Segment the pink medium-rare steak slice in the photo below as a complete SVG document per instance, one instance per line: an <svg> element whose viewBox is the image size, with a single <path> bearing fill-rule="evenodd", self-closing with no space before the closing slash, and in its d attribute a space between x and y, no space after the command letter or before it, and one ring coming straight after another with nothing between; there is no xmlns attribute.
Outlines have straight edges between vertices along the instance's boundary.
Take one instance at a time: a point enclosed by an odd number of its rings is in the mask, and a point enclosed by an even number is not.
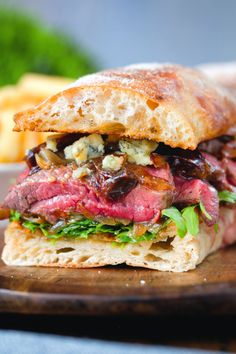
<svg viewBox="0 0 236 354"><path fill-rule="evenodd" d="M175 184L176 188L176 194L175 203L180 204L188 205L195 204L202 202L203 205L206 211L209 215L209 217L205 217L203 212L203 216L208 225L213 225L217 222L219 215L219 202L218 195L216 189L206 182L198 179L186 179L179 177L174 177Z"/></svg>
<svg viewBox="0 0 236 354"><path fill-rule="evenodd" d="M19 182L11 188L4 202L3 207L16 210L22 213L32 214L42 216L48 221L53 223L58 219L67 217L73 212L94 216L99 216L125 219L136 222L149 221L156 221L160 216L160 211L172 204L174 196L173 188L168 190L153 190L139 183L121 200L115 201L110 201L105 198L103 194L99 192L85 179L76 179L72 177L73 169L70 165L60 167L47 170L41 170L30 176L25 173L23 178L19 178ZM171 175L160 170L161 176L170 176L170 183L173 183ZM158 173L151 169L150 174L152 178L158 177Z"/></svg>

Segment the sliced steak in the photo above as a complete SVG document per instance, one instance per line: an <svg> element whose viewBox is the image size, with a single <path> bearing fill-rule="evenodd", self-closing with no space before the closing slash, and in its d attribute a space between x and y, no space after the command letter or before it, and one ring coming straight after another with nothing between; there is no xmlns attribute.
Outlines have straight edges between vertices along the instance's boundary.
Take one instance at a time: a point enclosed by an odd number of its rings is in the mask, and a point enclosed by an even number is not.
<svg viewBox="0 0 236 354"><path fill-rule="evenodd" d="M236 218L236 209L231 209L224 207L222 207L220 211L220 219L222 223L221 229L218 231L221 232L223 231L223 242L222 246L226 246L236 242L236 234L235 230Z"/></svg>
<svg viewBox="0 0 236 354"><path fill-rule="evenodd" d="M230 183L227 177L224 164L222 162L212 155L206 153L202 153L209 167L210 171L210 173L208 177L208 181L218 190L233 190L233 186Z"/></svg>
<svg viewBox="0 0 236 354"><path fill-rule="evenodd" d="M236 162L226 158L222 159L224 160L219 160L215 157L212 155L206 153L202 153L205 159L209 166L210 170L210 174L208 178L208 181L218 190L223 190L236 191Z"/></svg>
<svg viewBox="0 0 236 354"><path fill-rule="evenodd" d="M231 188L230 190L236 191L236 162L226 158L225 157L222 161L222 165L224 168L227 178L228 182L231 184Z"/></svg>
<svg viewBox="0 0 236 354"><path fill-rule="evenodd" d="M186 179L179 177L174 178L176 189L176 195L175 202L176 204L187 205L195 204L201 202L204 206L207 212L211 216L211 220L210 220L202 214L204 219L209 226L213 225L217 222L219 214L219 202L218 195L216 189L206 182L198 179Z"/></svg>
<svg viewBox="0 0 236 354"><path fill-rule="evenodd" d="M221 159L223 157L230 157L225 155L231 151L233 144L235 147L234 143L230 143L234 141L234 137L235 136L225 135L220 136L220 137L206 141L200 144L199 145L198 147L201 152L205 152L217 158L217 159Z"/></svg>
<svg viewBox="0 0 236 354"><path fill-rule="evenodd" d="M159 144L157 152L165 156L169 163L173 174L174 175L185 177L191 177L196 178L203 179L207 177L209 173L209 169L202 154L198 149L194 150L186 150L179 148L172 148L168 146L163 144Z"/></svg>
<svg viewBox="0 0 236 354"><path fill-rule="evenodd" d="M122 200L116 201L109 201L98 188L97 185L94 189L89 179L75 179L72 177L73 167L68 165L63 167L54 168L49 170L41 170L34 174L19 179L20 182L11 188L6 198L3 207L16 210L22 213L32 214L42 216L47 220L52 223L61 218L66 218L72 213L77 212L85 215L109 217L123 219L138 222L156 220L160 217L160 210L169 206L172 204L174 197L173 187L166 190L150 189L149 185L138 183ZM150 174L151 180L155 178L153 169ZM160 172L163 178L165 172ZM170 176L167 172L166 176Z"/></svg>

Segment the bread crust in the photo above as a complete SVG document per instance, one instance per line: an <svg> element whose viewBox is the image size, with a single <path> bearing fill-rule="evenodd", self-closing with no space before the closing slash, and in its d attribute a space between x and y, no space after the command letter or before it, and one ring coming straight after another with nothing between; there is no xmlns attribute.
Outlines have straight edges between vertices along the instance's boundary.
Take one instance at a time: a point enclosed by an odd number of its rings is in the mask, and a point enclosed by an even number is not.
<svg viewBox="0 0 236 354"><path fill-rule="evenodd" d="M221 209L221 218L219 222L219 230L216 234L213 228L201 222L200 232L196 237L188 234L182 239L178 236L168 236L158 242L147 241L136 244L128 244L124 247L116 247L112 246L112 240L102 235L92 236L88 239L59 239L53 243L39 232L31 233L31 231L24 228L17 222L10 223L5 233L5 246L3 250L2 259L7 265L20 266L40 266L53 267L76 268L85 268L98 267L108 265L126 264L131 266L148 268L162 271L183 272L193 269L205 259L207 255L218 249L224 244L226 228L234 226L236 211L232 209ZM227 240L227 243L232 243L235 239Z"/></svg>
<svg viewBox="0 0 236 354"><path fill-rule="evenodd" d="M166 64L139 64L135 65L101 72L83 77L61 92L49 98L34 108L15 115L15 131L31 130L38 131L97 133L117 134L117 135L134 139L148 139L166 143L172 147L180 147L186 149L195 149L200 142L225 134L232 125L236 124L236 99L227 88L222 87L198 70L176 65Z"/></svg>
<svg viewBox="0 0 236 354"><path fill-rule="evenodd" d="M222 85L236 91L236 62L223 62L221 63L211 63L200 65L198 68L207 75L207 76L216 81ZM234 92L235 95L235 91Z"/></svg>

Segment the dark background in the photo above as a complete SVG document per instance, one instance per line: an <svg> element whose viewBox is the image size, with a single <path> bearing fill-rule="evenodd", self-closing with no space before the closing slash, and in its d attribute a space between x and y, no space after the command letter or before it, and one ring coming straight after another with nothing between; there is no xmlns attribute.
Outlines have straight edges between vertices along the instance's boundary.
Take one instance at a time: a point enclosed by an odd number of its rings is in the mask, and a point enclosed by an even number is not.
<svg viewBox="0 0 236 354"><path fill-rule="evenodd" d="M150 316L134 317L114 317L54 316L49 316L1 314L1 320L0 329L9 329L42 333L47 333L84 338L97 339L109 341L158 345L165 345L173 347L173 352L175 347L211 350L215 353L225 352L236 353L235 316L198 316L192 317L187 315L178 317L174 316L162 316L154 317Z"/></svg>

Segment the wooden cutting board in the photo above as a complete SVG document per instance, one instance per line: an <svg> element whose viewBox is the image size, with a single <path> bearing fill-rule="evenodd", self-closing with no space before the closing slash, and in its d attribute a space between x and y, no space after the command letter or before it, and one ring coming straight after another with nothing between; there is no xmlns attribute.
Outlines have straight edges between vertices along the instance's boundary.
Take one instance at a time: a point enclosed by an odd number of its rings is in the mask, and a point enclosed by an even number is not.
<svg viewBox="0 0 236 354"><path fill-rule="evenodd" d="M9 267L0 262L0 312L6 312L36 314L65 314L96 315L129 315L144 314L148 315L205 314L236 314L236 246L232 246L208 257L196 270L185 273L168 273L138 268L118 267L112 267L89 269L67 269L24 267ZM1 234L1 244L3 239Z"/></svg>

